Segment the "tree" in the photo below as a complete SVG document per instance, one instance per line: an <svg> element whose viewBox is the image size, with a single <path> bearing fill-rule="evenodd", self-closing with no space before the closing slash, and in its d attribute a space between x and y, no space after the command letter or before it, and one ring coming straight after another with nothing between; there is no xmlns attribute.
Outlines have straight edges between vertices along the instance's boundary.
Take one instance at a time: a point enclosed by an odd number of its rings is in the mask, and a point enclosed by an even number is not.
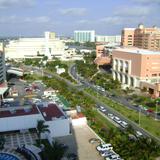
<svg viewBox="0 0 160 160"><path fill-rule="evenodd" d="M50 132L51 131L47 128L50 126L43 124L46 122L42 120L38 120L37 123L37 132L39 143L40 145L41 143L41 134L46 132Z"/></svg>
<svg viewBox="0 0 160 160"><path fill-rule="evenodd" d="M0 138L0 150L3 150L4 148L5 140L4 136L1 135Z"/></svg>
<svg viewBox="0 0 160 160"><path fill-rule="evenodd" d="M55 141L53 142L51 143L53 144L47 143L46 147L45 145L44 155L45 153L45 158L47 158L49 160L61 160L64 156L66 153L68 149L68 146L65 145L58 142L59 141Z"/></svg>

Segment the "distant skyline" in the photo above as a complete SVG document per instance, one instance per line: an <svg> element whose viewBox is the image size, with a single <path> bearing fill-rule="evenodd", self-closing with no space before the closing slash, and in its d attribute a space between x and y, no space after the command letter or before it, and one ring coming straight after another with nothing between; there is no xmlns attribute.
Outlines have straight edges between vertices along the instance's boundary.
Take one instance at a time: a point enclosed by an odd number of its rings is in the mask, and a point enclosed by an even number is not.
<svg viewBox="0 0 160 160"><path fill-rule="evenodd" d="M95 30L96 34L105 35L112 35L121 34L122 28L127 27L137 27L138 23L142 23L147 27L155 25L159 27L160 25L160 19L159 15L160 5L160 0L102 0L98 1L88 0L80 0L78 1L72 0L12 0L0 0L0 37L5 36L43 36L44 31L52 31L56 32L59 36L73 36L73 30Z"/></svg>

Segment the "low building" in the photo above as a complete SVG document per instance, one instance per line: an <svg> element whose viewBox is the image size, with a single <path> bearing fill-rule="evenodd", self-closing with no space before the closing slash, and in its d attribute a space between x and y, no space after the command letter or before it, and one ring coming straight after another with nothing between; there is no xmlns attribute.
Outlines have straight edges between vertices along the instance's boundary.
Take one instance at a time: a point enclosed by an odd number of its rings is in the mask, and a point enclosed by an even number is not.
<svg viewBox="0 0 160 160"><path fill-rule="evenodd" d="M59 91L52 89L54 88L49 87L51 88L46 88L48 89L44 90L44 96L49 97L47 96L57 95L55 94Z"/></svg>
<svg viewBox="0 0 160 160"><path fill-rule="evenodd" d="M36 105L31 106L19 107L0 108L0 132L19 131L36 128L38 120L44 120L46 125L48 125L50 133L47 132L45 135L46 136L45 138L49 137L53 138L54 137L58 137L65 136L70 134L70 121L67 117L65 113L56 105L54 103L50 102L51 103L39 103Z"/></svg>
<svg viewBox="0 0 160 160"><path fill-rule="evenodd" d="M102 42L111 43L115 43L120 44L121 42L121 35L105 36L106 35L96 35L96 42Z"/></svg>
<svg viewBox="0 0 160 160"><path fill-rule="evenodd" d="M61 68L57 67L56 69L57 69L56 73L59 74L65 73L65 68Z"/></svg>
<svg viewBox="0 0 160 160"><path fill-rule="evenodd" d="M159 88L160 82L160 52L152 51L136 48L119 48L114 50L112 54L113 62L113 67L112 71L113 77L114 79L118 79L122 84L125 87L131 87L135 88L135 87L143 89L144 87L148 90L150 94L156 97L160 97L160 86Z"/></svg>

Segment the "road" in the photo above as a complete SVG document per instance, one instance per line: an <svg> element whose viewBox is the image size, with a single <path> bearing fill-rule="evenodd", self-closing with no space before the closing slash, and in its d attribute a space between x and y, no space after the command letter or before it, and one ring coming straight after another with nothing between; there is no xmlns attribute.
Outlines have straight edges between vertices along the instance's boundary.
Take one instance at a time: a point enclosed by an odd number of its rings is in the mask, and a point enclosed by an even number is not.
<svg viewBox="0 0 160 160"><path fill-rule="evenodd" d="M142 114L147 115L149 114L151 116L155 118L155 117L160 120L160 115L156 115L156 113L150 113L141 108L138 107L140 106L135 106L130 103L126 98L119 96L113 96L113 93L112 93L108 91L103 91L99 89L96 88L94 84L92 84L86 80L82 77L79 76L76 71L76 66L74 65L70 67L69 70L70 75L80 83L83 83L84 86L87 87L91 88L97 92L104 96L106 96L112 100L125 106L130 109L136 110L137 112L141 111Z"/></svg>
<svg viewBox="0 0 160 160"><path fill-rule="evenodd" d="M160 138L154 136L150 133L145 130L139 126L134 122L128 119L124 116L109 106L100 101L99 99L94 96L90 95L90 94L83 90L81 89L83 88L79 86L82 84L76 85L74 84L64 78L63 78L58 75L54 73L51 73L46 71L42 73L45 74L43 75L50 77L50 78L54 77L58 79L58 80L62 80L66 82L67 85L78 90L82 90L85 95L89 97L93 100L94 100L97 105L98 106L102 106L106 108L107 110L106 114L111 113L109 114L113 114L121 119L121 120L126 122L132 126L136 131L140 131L144 136L152 137L153 138L157 141L160 142ZM36 68L35 70L36 72L41 74L41 69ZM89 83L84 81L83 84L85 84L85 86L88 86L92 84ZM107 116L106 118L108 118Z"/></svg>
<svg viewBox="0 0 160 160"><path fill-rule="evenodd" d="M151 137L155 139L160 142L160 138L154 136L150 133L139 126L139 125L132 121L128 119L115 110L103 103L99 101L99 99L94 96L92 96L86 92L84 91L86 95L90 97L96 101L97 105L104 107L107 109L106 114L110 113L113 114L121 119L121 120L126 122L132 126L135 130L140 131L143 135ZM97 92L105 96L111 95L111 93L106 91L104 92L94 87L94 85L90 83L86 80L78 75L77 75L76 71L76 67L74 64L73 66L69 68L69 72L72 77L77 80L81 85L82 82L85 87L89 87L93 89ZM134 106L130 104L129 103L126 99L120 97L110 96L109 98L112 100L120 103L131 109L133 109L137 111L138 112L139 112L139 108ZM141 114L142 113L146 115L149 113L144 112L146 111L141 110ZM157 118L160 119L160 116L157 115ZM154 117L155 117L155 115L151 115Z"/></svg>

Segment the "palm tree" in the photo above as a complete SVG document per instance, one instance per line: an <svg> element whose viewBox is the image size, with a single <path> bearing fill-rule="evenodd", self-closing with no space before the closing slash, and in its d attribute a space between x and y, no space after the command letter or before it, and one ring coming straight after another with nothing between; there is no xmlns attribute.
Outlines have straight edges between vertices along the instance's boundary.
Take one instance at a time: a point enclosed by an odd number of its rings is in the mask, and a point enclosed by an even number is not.
<svg viewBox="0 0 160 160"><path fill-rule="evenodd" d="M51 131L47 128L50 126L43 124L46 122L42 120L38 120L37 123L37 132L39 144L41 144L41 134L46 132L50 132Z"/></svg>
<svg viewBox="0 0 160 160"><path fill-rule="evenodd" d="M68 149L68 146L65 145L60 143L57 141L53 141L52 144L48 143L47 144L45 147L44 154L45 154L45 158L47 157L48 160L61 160L64 156L66 153Z"/></svg>

